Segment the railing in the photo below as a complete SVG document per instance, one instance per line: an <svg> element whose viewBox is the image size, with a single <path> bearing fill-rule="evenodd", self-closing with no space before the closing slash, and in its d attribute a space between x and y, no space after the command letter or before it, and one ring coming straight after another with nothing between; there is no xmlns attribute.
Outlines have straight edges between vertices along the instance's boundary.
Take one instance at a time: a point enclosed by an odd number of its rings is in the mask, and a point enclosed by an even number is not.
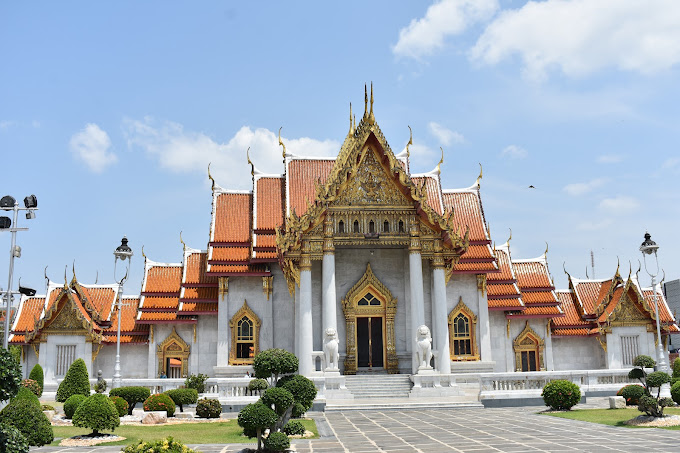
<svg viewBox="0 0 680 453"><path fill-rule="evenodd" d="M539 390L552 380L564 379L578 385L585 391L607 390L637 381L628 378L629 369L609 369L605 370L546 371L538 372L492 373L479 374L481 390L484 393Z"/></svg>

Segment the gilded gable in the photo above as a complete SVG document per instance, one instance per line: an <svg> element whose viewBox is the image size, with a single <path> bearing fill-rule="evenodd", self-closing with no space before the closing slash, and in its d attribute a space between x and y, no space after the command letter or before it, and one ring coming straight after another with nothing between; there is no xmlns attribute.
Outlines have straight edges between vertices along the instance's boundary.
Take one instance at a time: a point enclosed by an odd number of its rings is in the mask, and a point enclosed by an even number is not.
<svg viewBox="0 0 680 453"><path fill-rule="evenodd" d="M69 332L70 333L74 331L84 331L83 323L75 311L75 307L73 307L71 303L66 303L55 317L44 330L47 333Z"/></svg>

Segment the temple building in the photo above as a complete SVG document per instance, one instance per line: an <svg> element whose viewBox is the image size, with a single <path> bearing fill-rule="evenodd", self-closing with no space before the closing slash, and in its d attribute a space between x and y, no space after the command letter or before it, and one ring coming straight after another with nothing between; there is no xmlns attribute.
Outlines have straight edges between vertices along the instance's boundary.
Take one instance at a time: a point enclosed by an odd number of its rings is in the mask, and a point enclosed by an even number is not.
<svg viewBox="0 0 680 453"><path fill-rule="evenodd" d="M252 190L243 191L224 189L212 177L212 211L207 248L194 250L183 243L176 263L159 263L144 255L144 272L140 296L124 296L122 312L117 312L117 285L80 284L75 275L62 283L48 280L46 295L22 298L12 329L11 343L22 347L25 373L40 362L47 382L61 379L74 358L84 358L93 377L100 368L109 377L114 367L118 322L121 329L121 352L124 378L184 377L194 372L216 377L244 376L259 350L284 347L299 357L301 375L335 377L366 372L420 376L448 376L461 373L492 373L626 368L637 354L655 355L656 322L654 293L642 287L632 270L624 277L617 268L609 280L569 278L569 289L556 291L546 253L534 259L518 259L511 254L511 240L495 247L482 206L481 187L482 172L470 187L448 190L441 186L440 163L429 173L411 174L409 147L395 155L375 120L372 92L359 124L350 119L349 131L335 159L295 156L280 139L283 165L281 174L262 174L251 161ZM658 295L663 341L680 330L660 291Z"/></svg>

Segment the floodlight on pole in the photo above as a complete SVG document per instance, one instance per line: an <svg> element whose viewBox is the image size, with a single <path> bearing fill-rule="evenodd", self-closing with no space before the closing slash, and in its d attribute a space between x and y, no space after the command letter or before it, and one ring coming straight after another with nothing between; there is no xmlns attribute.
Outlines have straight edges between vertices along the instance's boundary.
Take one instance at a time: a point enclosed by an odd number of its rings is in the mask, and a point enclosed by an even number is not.
<svg viewBox="0 0 680 453"><path fill-rule="evenodd" d="M119 285L117 295L117 308L118 312L117 319L117 343L116 356L114 368L114 373L112 383L112 388L119 388L122 384L120 357L120 335L122 312L122 308L123 286L125 281L128 277L133 253L132 249L128 245L128 240L126 236L124 236L121 241L121 245L116 248L114 252L114 279L116 279L116 269L118 260L127 261L126 271L124 276L118 281Z"/></svg>

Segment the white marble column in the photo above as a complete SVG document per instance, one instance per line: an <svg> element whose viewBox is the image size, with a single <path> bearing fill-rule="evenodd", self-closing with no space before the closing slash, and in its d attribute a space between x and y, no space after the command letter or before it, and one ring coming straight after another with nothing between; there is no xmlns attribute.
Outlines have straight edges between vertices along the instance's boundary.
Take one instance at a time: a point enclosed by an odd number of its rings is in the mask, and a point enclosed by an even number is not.
<svg viewBox="0 0 680 453"><path fill-rule="evenodd" d="M546 319L546 324L545 347L545 361L546 371L554 371L554 360L552 343L552 339L550 327L550 319Z"/></svg>
<svg viewBox="0 0 680 453"><path fill-rule="evenodd" d="M216 365L219 367L223 367L228 366L230 347L229 309L229 300L228 287L229 277L219 277L219 294L217 336L217 358Z"/></svg>
<svg viewBox="0 0 680 453"><path fill-rule="evenodd" d="M480 361L493 361L491 349L488 303L486 287L486 275L477 275L478 297L478 324L477 322L480 353Z"/></svg>
<svg viewBox="0 0 680 453"><path fill-rule="evenodd" d="M308 254L303 253L300 263L300 291L299 306L300 310L299 317L299 323L300 329L297 333L299 342L299 374L309 377L314 369L314 365L312 360L313 344L312 302L311 258ZM303 249L308 247L303 246Z"/></svg>
<svg viewBox="0 0 680 453"><path fill-rule="evenodd" d="M158 377L156 370L156 365L157 361L156 352L157 339L156 326L152 324L150 327L148 348L147 365L147 377L150 379L154 379Z"/></svg>
<svg viewBox="0 0 680 453"><path fill-rule="evenodd" d="M435 314L433 324L435 336L436 348L439 354L439 370L441 374L451 374L451 363L449 349L448 318L447 313L446 284L443 258L440 255L435 257L433 264L432 279L433 277L433 310Z"/></svg>
<svg viewBox="0 0 680 453"><path fill-rule="evenodd" d="M335 269L335 260L333 240L332 236L333 232L333 227L331 218L327 214L324 224L324 236L325 234L323 249L322 274L322 320L323 324L322 339L323 340L324 333L327 328L333 328L337 333L336 296Z"/></svg>
<svg viewBox="0 0 680 453"><path fill-rule="evenodd" d="M417 335L417 331L418 327L425 324L424 305L424 294L422 268L421 247L420 240L415 219L411 220L411 239L409 249L409 276L410 290L411 322L410 342L414 345ZM418 369L418 362L415 345L412 356L412 368L414 374Z"/></svg>

